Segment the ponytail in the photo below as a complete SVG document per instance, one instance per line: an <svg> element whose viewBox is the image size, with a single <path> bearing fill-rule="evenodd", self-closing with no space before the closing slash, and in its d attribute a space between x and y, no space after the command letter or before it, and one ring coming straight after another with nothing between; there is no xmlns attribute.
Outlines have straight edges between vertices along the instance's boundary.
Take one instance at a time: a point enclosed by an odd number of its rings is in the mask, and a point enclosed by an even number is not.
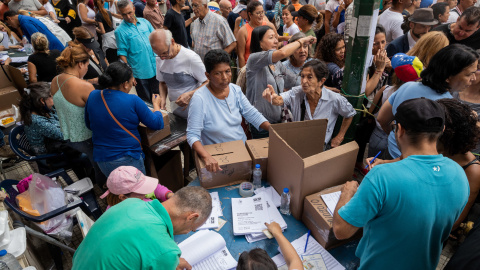
<svg viewBox="0 0 480 270"><path fill-rule="evenodd" d="M97 7L97 8L101 13L103 18L109 27L112 27L112 22L109 15L107 11L102 4L103 1L101 0L95 0L94 2Z"/></svg>

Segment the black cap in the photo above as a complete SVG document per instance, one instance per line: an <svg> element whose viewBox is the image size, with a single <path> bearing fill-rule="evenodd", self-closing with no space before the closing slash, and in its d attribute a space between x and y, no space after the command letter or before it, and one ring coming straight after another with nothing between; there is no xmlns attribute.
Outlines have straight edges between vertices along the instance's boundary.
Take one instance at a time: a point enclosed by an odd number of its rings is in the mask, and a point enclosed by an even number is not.
<svg viewBox="0 0 480 270"><path fill-rule="evenodd" d="M310 22L312 22L316 19L314 18L308 14L309 13L304 10L305 9L300 8L298 11L294 12L293 12L290 14L294 17L296 17L300 16L304 18Z"/></svg>
<svg viewBox="0 0 480 270"><path fill-rule="evenodd" d="M77 38L75 39L86 47L93 50L99 49L100 47L99 43L96 41L94 37L86 39L84 39Z"/></svg>
<svg viewBox="0 0 480 270"><path fill-rule="evenodd" d="M405 101L398 106L397 111L395 115L395 119L397 123L401 124L402 127L409 131L431 133L443 131L445 120L445 112L443 107L438 103L432 100L423 97L421 98L411 99Z"/></svg>

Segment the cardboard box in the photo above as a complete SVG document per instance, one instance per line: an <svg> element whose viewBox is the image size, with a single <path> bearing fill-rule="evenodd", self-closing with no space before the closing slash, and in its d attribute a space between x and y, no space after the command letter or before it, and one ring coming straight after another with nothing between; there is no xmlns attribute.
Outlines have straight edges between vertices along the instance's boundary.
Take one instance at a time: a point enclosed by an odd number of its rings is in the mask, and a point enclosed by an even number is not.
<svg viewBox="0 0 480 270"><path fill-rule="evenodd" d="M269 140L268 138L265 138L261 139L247 140L245 144L253 162L252 165L252 170L254 169L256 164L260 164L262 173L262 179L267 179L268 152L269 144Z"/></svg>
<svg viewBox="0 0 480 270"><path fill-rule="evenodd" d="M21 94L26 86L26 83L20 71L14 67L6 65L8 66L1 66L0 69L0 111L12 108L12 104L18 105L21 98Z"/></svg>
<svg viewBox="0 0 480 270"><path fill-rule="evenodd" d="M160 130L152 130L144 125L145 124L140 123L138 130L140 134L142 145L150 147L151 146L163 139L171 134L170 124L169 120L168 113L162 111L163 118L164 124L164 128Z"/></svg>
<svg viewBox="0 0 480 270"><path fill-rule="evenodd" d="M272 125L270 129L269 141L268 182L281 194L284 188L289 188L291 196L290 208L293 216L297 219L301 218L303 210L303 201L306 196L320 191L326 188L345 183L347 180L351 180L358 151L358 146L356 142L351 142L329 150L324 152L324 142L327 126L327 119L315 120Z"/></svg>
<svg viewBox="0 0 480 270"><path fill-rule="evenodd" d="M208 189L236 184L246 181L250 181L252 174L252 160L242 140L203 146L205 150L215 158L219 164L222 171L214 173L209 172L205 167L205 163L199 157L197 153L195 153L195 161L201 186Z"/></svg>
<svg viewBox="0 0 480 270"><path fill-rule="evenodd" d="M184 187L184 179L182 167L181 152L180 150L171 150L160 156L155 155L150 151L146 151L146 157L145 163L147 172L150 176L158 179L160 184L165 186L174 192L175 192Z"/></svg>
<svg viewBox="0 0 480 270"><path fill-rule="evenodd" d="M329 212L327 206L321 197L321 195L341 191L342 185L333 187L328 188L319 192L306 197L304 203L304 209L302 217L302 221L307 228L311 230L311 234L324 248L329 249L333 248L360 237L362 236L362 230L360 229L355 235L348 239L342 240L337 240L333 232L333 216Z"/></svg>

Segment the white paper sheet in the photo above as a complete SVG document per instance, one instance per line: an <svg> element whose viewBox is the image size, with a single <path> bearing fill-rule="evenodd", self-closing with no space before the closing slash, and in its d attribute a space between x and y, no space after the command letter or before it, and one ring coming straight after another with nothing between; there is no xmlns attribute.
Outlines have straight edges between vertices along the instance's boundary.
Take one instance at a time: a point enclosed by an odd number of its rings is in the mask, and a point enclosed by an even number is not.
<svg viewBox="0 0 480 270"><path fill-rule="evenodd" d="M233 227L234 235L244 235L254 233L261 233L263 229L267 229L264 223L270 221L269 215L265 199L259 196L260 197L236 198L232 198L232 215Z"/></svg>
<svg viewBox="0 0 480 270"><path fill-rule="evenodd" d="M302 255L302 261L304 265L304 268L310 270L327 270L327 268L324 259L323 261L323 257L319 252L318 254L304 255Z"/></svg>
<svg viewBox="0 0 480 270"><path fill-rule="evenodd" d="M211 193L210 193L212 200L212 210L210 215L202 226L198 228L198 230L211 229L215 229L219 227L219 216L223 216L223 211L222 211L219 197L218 192L213 192Z"/></svg>
<svg viewBox="0 0 480 270"><path fill-rule="evenodd" d="M282 231L286 229L287 228L287 224L277 208L275 207L274 206L267 192L264 191L259 193L255 196L252 198L258 197L262 197L267 198L265 202L267 206L270 221L267 221L270 223L274 221L278 223L282 229ZM266 235L262 232L260 233L256 233L250 234L245 236L248 243L249 242L250 243L262 240L267 239Z"/></svg>
<svg viewBox="0 0 480 270"><path fill-rule="evenodd" d="M272 186L268 187L263 187L255 190L254 193L257 194L262 193L260 192L265 192L269 197L274 204L276 208L280 207L281 203L281 197L277 192Z"/></svg>
<svg viewBox="0 0 480 270"><path fill-rule="evenodd" d="M236 267L237 263L228 250L224 238L218 233L207 230L199 231L188 238L178 245L182 252L182 257L191 265L193 269L204 270L227 270Z"/></svg>
<svg viewBox="0 0 480 270"><path fill-rule="evenodd" d="M341 193L341 191L331 193L327 194L320 195L327 206L329 213L333 216L336 206L338 203Z"/></svg>
<svg viewBox="0 0 480 270"><path fill-rule="evenodd" d="M292 245L300 256L302 255L317 254L321 254L326 266L328 270L344 270L345 268L326 250L312 237L310 236L308 243L306 252L304 254L304 250L307 237L307 233L301 237L293 241ZM272 258L278 267L279 267L285 264L285 261L282 254L278 254ZM280 252L280 247L279 250Z"/></svg>
<svg viewBox="0 0 480 270"><path fill-rule="evenodd" d="M12 61L12 63L20 63L27 62L28 60L28 56L24 56L26 57L11 57Z"/></svg>

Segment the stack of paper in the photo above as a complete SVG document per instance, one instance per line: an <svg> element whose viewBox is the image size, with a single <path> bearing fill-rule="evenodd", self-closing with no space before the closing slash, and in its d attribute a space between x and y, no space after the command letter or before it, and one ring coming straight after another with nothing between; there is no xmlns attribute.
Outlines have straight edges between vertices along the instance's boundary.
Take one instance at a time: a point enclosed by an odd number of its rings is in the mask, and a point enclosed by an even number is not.
<svg viewBox="0 0 480 270"><path fill-rule="evenodd" d="M208 219L207 220L198 230L209 229L214 229L219 227L219 216L223 216L223 212L221 206L219 197L218 192L212 192L210 194L212 198L212 211Z"/></svg>
<svg viewBox="0 0 480 270"><path fill-rule="evenodd" d="M321 196L323 200L327 206L329 213L333 216L336 206L338 203L341 193L341 191L337 191L337 192L330 193L321 195Z"/></svg>
<svg viewBox="0 0 480 270"><path fill-rule="evenodd" d="M218 233L208 230L205 230L197 232L178 245L182 252L182 258L186 260L191 265L193 270L224 270L236 268L237 262L232 256L226 246L226 243L223 237Z"/></svg>
<svg viewBox="0 0 480 270"><path fill-rule="evenodd" d="M268 223L274 222L274 221L278 223L282 229L282 231L286 229L287 228L287 224L278 210L274 205L270 199L270 195L269 195L265 192L261 192L252 198L258 197L262 197L267 198L266 201L269 219ZM267 237L263 232L261 233L256 233L250 234L245 236L247 241L250 243L262 240L267 238Z"/></svg>
<svg viewBox="0 0 480 270"><path fill-rule="evenodd" d="M260 233L266 228L265 223L270 222L269 213L267 208L266 199L261 196L254 196L256 197L240 198L231 198L232 206L232 213L233 229L234 235L245 235L255 233Z"/></svg>
<svg viewBox="0 0 480 270"><path fill-rule="evenodd" d="M281 203L281 197L277 192L272 186L268 187L262 187L254 191L255 194L259 194L263 192L266 194L270 200L277 208L280 207Z"/></svg>
<svg viewBox="0 0 480 270"><path fill-rule="evenodd" d="M306 253L304 250L307 238L307 233L301 237L295 240L291 243L294 248L299 256L315 254L321 254L322 258L328 270L341 270L346 269L326 250L311 236L309 238ZM283 255L280 253L272 258L273 260L279 268L286 264Z"/></svg>

